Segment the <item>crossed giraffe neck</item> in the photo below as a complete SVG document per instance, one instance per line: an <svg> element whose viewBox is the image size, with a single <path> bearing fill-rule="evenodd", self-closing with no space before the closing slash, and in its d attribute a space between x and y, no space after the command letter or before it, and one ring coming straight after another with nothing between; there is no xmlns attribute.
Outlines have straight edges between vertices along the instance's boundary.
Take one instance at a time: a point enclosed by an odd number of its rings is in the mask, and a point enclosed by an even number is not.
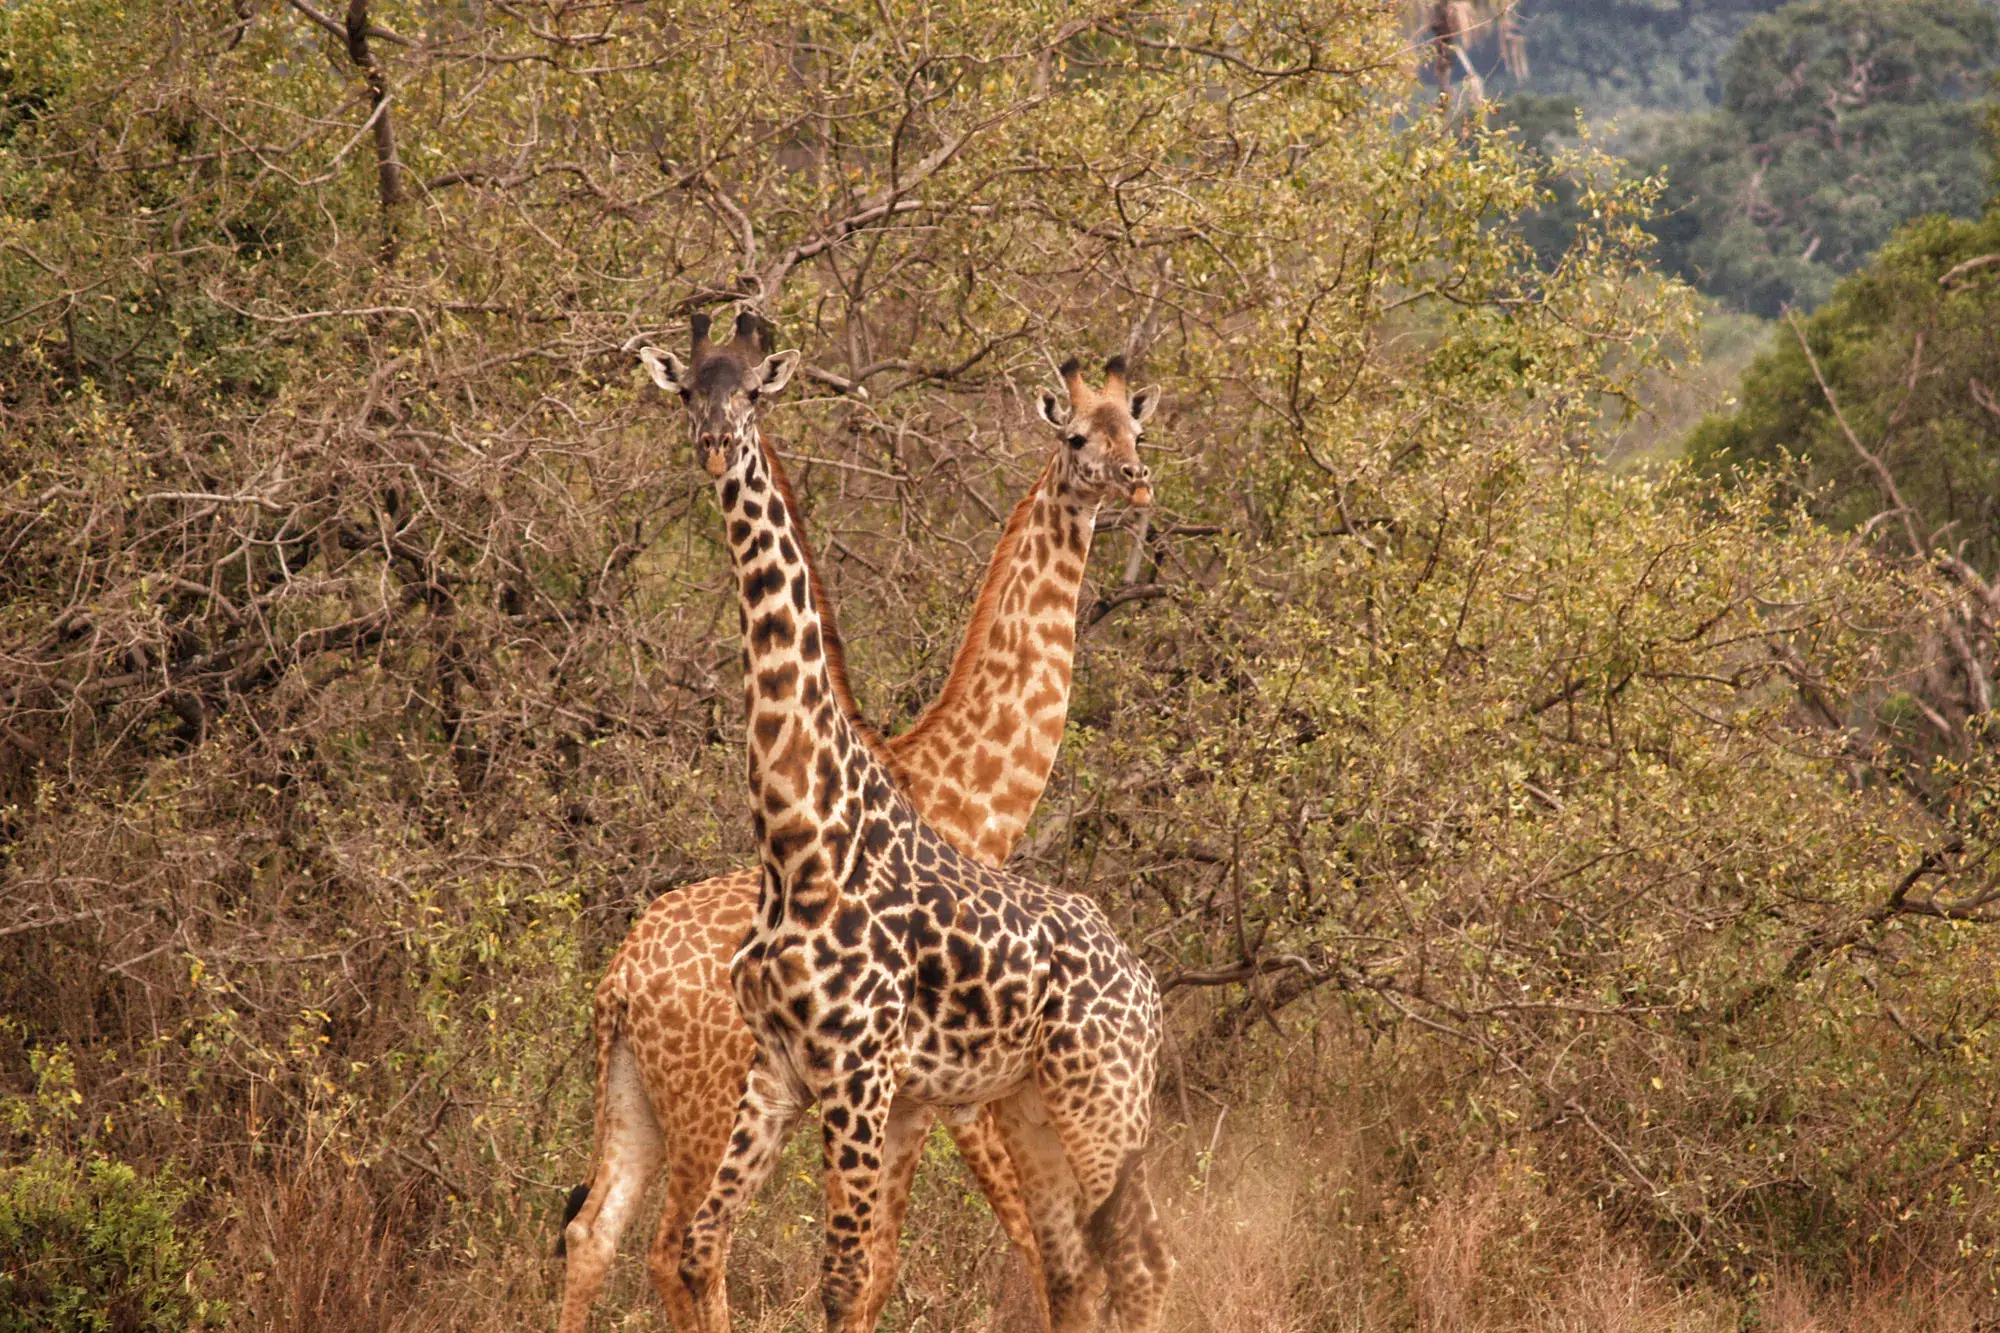
<svg viewBox="0 0 2000 1333"><path fill-rule="evenodd" d="M1157 985L1091 902L997 872L962 854L921 820L839 698L806 548L774 461L757 438L755 402L790 378L795 352L758 360L754 320L721 352L709 348L698 324L694 365L663 357L648 363L688 401L698 451L716 486L741 599L751 808L764 873L756 920L732 967L732 988L758 1046L726 1155L685 1239L682 1272L696 1307L705 1307L734 1214L769 1174L790 1129L811 1101L822 1105L828 1229L821 1291L831 1329L861 1329L881 1178L920 1146L912 1135L921 1107L994 1104L1043 1255L1052 1323L1060 1333L1088 1325L1085 1244L1102 1263L1126 1329L1156 1328L1170 1267L1144 1183L1142 1160L1161 1030ZM1117 465L1134 488L1145 483L1129 438ZM1081 460L1092 442L1087 435L1070 439Z"/></svg>
<svg viewBox="0 0 2000 1333"><path fill-rule="evenodd" d="M662 895L640 916L607 969L593 1005L598 1067L594 1165L589 1186L573 1194L558 1252L566 1255L562 1333L580 1333L648 1179L662 1178L661 1218L647 1265L675 1333L727 1323L720 1288L710 1289L711 1310L695 1312L679 1273L682 1236L722 1157L755 1043L737 1011L729 982L729 965L755 914L761 876L757 867L749 867ZM925 820L962 851L995 866L1008 856L1047 781L1066 721L1077 601L1102 491L1091 480L1094 460L1112 456L1115 437L1135 442L1157 395L1124 392L1115 358L1101 394L1082 382L1073 363L1065 369L1070 392L1041 404L1043 418L1059 428L1055 448L1002 528L942 692L911 729L885 740L879 751ZM1022 1259L1045 1320L1048 1306L1038 1243L991 1107L946 1128ZM863 1322L869 1327L896 1287L899 1239L917 1158L912 1154L884 1179ZM831 608L818 594L832 685L853 718ZM1126 498L1149 478L1117 468ZM774 459L773 483L798 515Z"/></svg>
<svg viewBox="0 0 2000 1333"><path fill-rule="evenodd" d="M1090 390L1074 357L1062 367L1068 402L1046 393L1037 405L1044 420L1065 435L1065 443L1013 511L989 561L988 574L940 695L909 729L887 740L865 724L848 684L844 659L782 463L761 445L744 455L744 475L718 480L732 538L744 523L766 518L793 606L758 607L744 582L746 653L776 646L778 659L786 654L773 618L793 617L798 640L796 706L786 664L755 671L746 659L753 806L775 815L778 801L798 797L796 751L807 731L796 725L785 747L762 752L785 791L773 791L754 739L786 714L814 713L813 734L839 748L835 724L816 718L830 704L829 717L843 717L929 824L962 851L994 865L1003 861L1022 833L1055 763L1066 721L1075 643L1075 610L1100 506L1110 485L1139 505L1151 503L1150 471L1136 458L1141 426L1158 402L1156 389L1128 396L1123 358L1108 361L1105 390ZM790 834L760 830L761 845L789 847ZM765 863L789 884L789 866ZM800 903L807 914L815 910L810 892ZM824 679L807 683L814 668L823 669ZM747 552L734 549L740 569Z"/></svg>
<svg viewBox="0 0 2000 1333"><path fill-rule="evenodd" d="M1103 390L1090 388L1075 357L1061 366L1067 400L1044 392L1037 411L1063 438L1030 491L1014 508L993 551L978 598L940 694L909 729L875 746L897 782L930 824L958 848L990 864L1001 864L1018 841L1049 779L1066 725L1076 637L1075 611L1100 507L1112 492L1142 506L1151 503L1151 472L1138 460L1137 445L1159 399L1156 387L1130 392L1123 358L1108 360ZM861 717L847 687L838 637L825 610L822 639L830 658L832 685L849 719ZM789 496L782 468L772 458L773 484Z"/></svg>

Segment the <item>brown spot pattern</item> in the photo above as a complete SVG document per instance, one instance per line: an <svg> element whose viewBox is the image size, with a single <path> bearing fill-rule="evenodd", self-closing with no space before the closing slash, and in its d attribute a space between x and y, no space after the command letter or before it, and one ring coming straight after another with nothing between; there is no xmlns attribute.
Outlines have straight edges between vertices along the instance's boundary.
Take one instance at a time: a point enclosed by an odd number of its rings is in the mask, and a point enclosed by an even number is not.
<svg viewBox="0 0 2000 1333"><path fill-rule="evenodd" d="M885 742L861 725L788 485L774 458L752 445L747 478L726 478L721 491L744 592L753 792L767 806L766 863L661 896L635 924L598 988L598 1159L587 1204L572 1223L563 1330L580 1331L610 1252L645 1183L665 1159L667 1199L648 1265L676 1330L728 1328L718 1273L727 1251L727 1220L711 1209L705 1236L689 1240L685 1285L680 1240L705 1190L741 1200L775 1155L773 1132L811 1096L822 1104L828 1160L828 1246L823 1290L831 1326L869 1328L894 1283L895 1241L930 1107L988 1103L950 1128L1006 1228L1030 1259L1051 1257L1046 1287L1057 1329L1077 1327L1107 1278L1126 1327L1155 1327L1169 1264L1137 1169L1157 1052L1158 1002L1151 978L1090 903L991 870L1012 850L1046 783L1065 724L1078 592L1098 500L1060 447L1003 532L945 690L911 730ZM792 912L760 913L767 883L819 908L810 930ZM824 695L837 699L839 713L797 720L778 751L785 709ZM817 620L788 596L781 626L768 595L804 574ZM768 488L784 500L753 521L743 500ZM1075 1222L1095 1209L1104 1223L1087 1234ZM767 1056L738 1011L756 1014ZM884 769L919 805L868 773Z"/></svg>

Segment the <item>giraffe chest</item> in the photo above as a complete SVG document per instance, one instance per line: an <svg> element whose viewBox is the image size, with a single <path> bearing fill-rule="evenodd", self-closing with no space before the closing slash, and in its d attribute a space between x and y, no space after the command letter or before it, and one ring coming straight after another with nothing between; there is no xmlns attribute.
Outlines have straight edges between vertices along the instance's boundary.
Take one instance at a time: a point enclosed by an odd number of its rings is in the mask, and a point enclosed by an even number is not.
<svg viewBox="0 0 2000 1333"><path fill-rule="evenodd" d="M905 1029L905 1092L920 1102L949 1104L983 1100L1006 1091L1031 1075L1049 992L1051 956L1048 939L1036 923L984 906L963 913L950 925L925 937L913 955Z"/></svg>
<svg viewBox="0 0 2000 1333"><path fill-rule="evenodd" d="M988 1099L1021 1082L1031 1070L1048 989L1051 950L1046 936L1032 916L995 897L949 892L943 884L917 882L899 891L843 900L813 929L791 921L758 924L731 968L738 1004L760 1042L802 1089L817 1097L862 1068L887 1073L901 1089L925 1102L962 1103Z"/></svg>

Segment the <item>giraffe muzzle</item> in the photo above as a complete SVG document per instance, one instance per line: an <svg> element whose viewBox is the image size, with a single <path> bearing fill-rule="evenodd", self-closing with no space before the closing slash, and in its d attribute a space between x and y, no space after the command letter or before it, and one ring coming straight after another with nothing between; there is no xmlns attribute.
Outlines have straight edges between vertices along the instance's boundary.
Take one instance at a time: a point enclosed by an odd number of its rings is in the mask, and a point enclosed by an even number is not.
<svg viewBox="0 0 2000 1333"><path fill-rule="evenodd" d="M1127 496L1129 503L1137 507L1149 507L1153 500L1153 489L1150 483L1150 469L1141 464L1127 464L1120 467L1127 485Z"/></svg>

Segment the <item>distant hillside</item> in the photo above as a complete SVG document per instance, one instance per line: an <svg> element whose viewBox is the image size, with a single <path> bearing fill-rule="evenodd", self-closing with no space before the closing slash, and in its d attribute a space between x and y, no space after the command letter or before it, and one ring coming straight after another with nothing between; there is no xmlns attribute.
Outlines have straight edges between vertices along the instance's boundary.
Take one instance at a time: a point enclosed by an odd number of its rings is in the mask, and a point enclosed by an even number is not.
<svg viewBox="0 0 2000 1333"><path fill-rule="evenodd" d="M1736 309L1770 318L1787 308L1814 309L1842 276L1863 266L1900 224L1925 215L1977 218L1991 188L1993 160L1985 127L2000 49L2000 26L1991 0L1799 0L1779 7L1764 0L1525 0L1515 19L1523 59L1502 62L1497 40L1476 49L1475 63L1494 68L1486 86L1527 141L1539 145L1566 139L1579 109L1592 120L1618 118L1604 144L1642 170L1667 173L1666 213L1653 223L1659 264ZM1526 222L1540 252L1556 251L1574 222L1568 195L1558 188L1558 204Z"/></svg>
<svg viewBox="0 0 2000 1333"><path fill-rule="evenodd" d="M1736 38L1754 17L1780 7L1776 0L1523 0L1516 14L1526 44L1527 78L1517 81L1502 68L1489 83L1499 97L1523 91L1568 98L1595 117L1633 107L1681 111L1702 110L1721 101L1720 64Z"/></svg>

